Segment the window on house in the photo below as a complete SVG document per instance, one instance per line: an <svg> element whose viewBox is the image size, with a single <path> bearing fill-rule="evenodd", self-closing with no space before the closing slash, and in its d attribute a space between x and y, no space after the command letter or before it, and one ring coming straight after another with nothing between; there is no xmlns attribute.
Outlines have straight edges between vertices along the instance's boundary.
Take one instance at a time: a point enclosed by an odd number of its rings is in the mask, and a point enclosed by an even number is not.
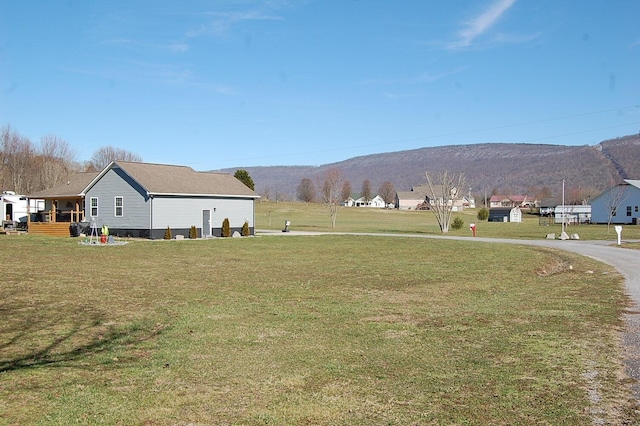
<svg viewBox="0 0 640 426"><path fill-rule="evenodd" d="M116 196L115 199L115 216L118 217L122 217L123 215L123 197L121 196Z"/></svg>
<svg viewBox="0 0 640 426"><path fill-rule="evenodd" d="M627 206L627 216L630 216L628 217L632 216L632 208L631 206Z"/></svg>
<svg viewBox="0 0 640 426"><path fill-rule="evenodd" d="M635 211L637 214L638 210L638 206L635 206Z"/></svg>
<svg viewBox="0 0 640 426"><path fill-rule="evenodd" d="M611 215L614 216L618 215L617 214L617 208L615 207L613 207L611 211Z"/></svg>
<svg viewBox="0 0 640 426"><path fill-rule="evenodd" d="M98 198L96 197L91 197L90 200L90 213L91 217L97 217L98 215Z"/></svg>

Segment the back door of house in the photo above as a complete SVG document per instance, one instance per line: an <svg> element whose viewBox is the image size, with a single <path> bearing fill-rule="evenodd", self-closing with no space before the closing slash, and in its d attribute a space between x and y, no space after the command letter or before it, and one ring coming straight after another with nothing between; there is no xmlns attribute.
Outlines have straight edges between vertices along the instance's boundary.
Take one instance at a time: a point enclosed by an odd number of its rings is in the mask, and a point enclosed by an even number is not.
<svg viewBox="0 0 640 426"><path fill-rule="evenodd" d="M203 210L202 219L202 238L206 238L211 236L211 229L212 231L211 222L211 210Z"/></svg>

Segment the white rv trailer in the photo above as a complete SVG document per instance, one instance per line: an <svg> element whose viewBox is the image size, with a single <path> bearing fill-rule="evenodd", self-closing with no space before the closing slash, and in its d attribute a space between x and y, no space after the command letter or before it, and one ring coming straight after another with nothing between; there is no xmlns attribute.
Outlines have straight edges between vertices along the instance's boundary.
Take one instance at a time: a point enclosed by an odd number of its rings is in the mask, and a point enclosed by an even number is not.
<svg viewBox="0 0 640 426"><path fill-rule="evenodd" d="M1 221L4 222L27 223L29 214L36 213L45 209L45 204L44 200L36 199L29 199L25 196L21 195L17 195L12 191L3 191L0 197Z"/></svg>

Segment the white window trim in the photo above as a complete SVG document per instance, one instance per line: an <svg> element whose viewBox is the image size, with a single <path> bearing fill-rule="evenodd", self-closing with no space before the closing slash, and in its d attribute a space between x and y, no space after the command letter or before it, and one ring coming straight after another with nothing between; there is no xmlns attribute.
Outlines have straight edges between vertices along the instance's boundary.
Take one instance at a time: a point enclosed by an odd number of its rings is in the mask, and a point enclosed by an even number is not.
<svg viewBox="0 0 640 426"><path fill-rule="evenodd" d="M90 200L90 217L98 217L99 215L99 208L98 197L91 197ZM94 216L93 212L94 208L93 204L93 200L95 200L95 209L96 213Z"/></svg>
<svg viewBox="0 0 640 426"><path fill-rule="evenodd" d="M123 217L124 215L124 197L122 196L115 196L114 199L114 216L117 217ZM121 204L119 207L117 202L118 201L119 198L121 200ZM118 215L118 208L120 208L122 214Z"/></svg>

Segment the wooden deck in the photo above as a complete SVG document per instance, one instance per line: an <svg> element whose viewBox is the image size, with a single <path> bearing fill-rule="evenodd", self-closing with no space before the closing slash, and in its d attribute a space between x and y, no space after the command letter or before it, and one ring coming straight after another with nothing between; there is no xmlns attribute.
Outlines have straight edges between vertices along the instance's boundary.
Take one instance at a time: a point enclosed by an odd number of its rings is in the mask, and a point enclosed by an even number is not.
<svg viewBox="0 0 640 426"><path fill-rule="evenodd" d="M28 233L34 235L50 236L61 237L71 237L70 228L71 222L57 222L53 223L49 222L30 222L28 226Z"/></svg>

